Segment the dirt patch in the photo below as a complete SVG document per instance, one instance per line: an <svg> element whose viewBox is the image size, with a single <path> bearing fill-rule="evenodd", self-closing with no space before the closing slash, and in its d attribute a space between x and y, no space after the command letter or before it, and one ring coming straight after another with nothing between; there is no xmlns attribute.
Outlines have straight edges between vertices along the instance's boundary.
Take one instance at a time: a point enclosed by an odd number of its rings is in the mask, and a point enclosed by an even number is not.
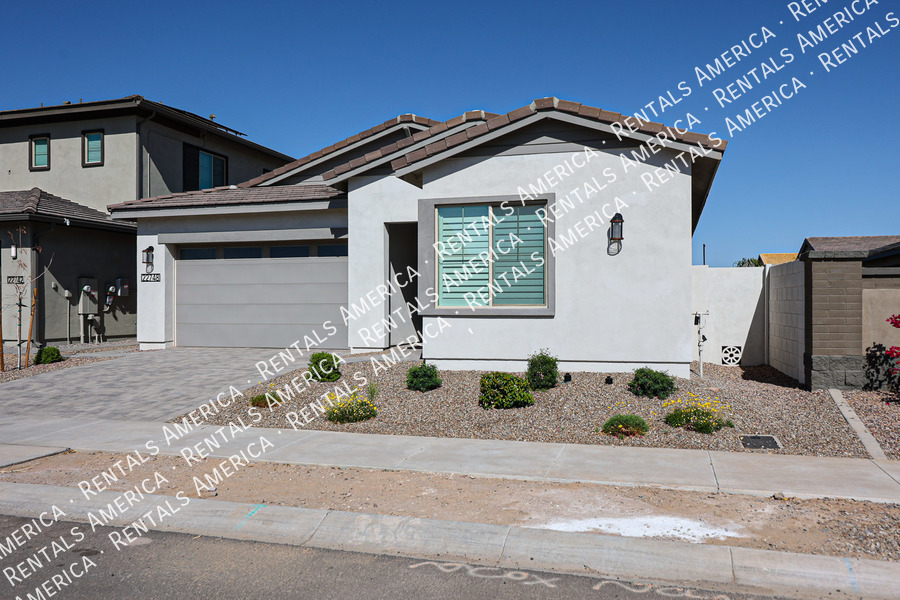
<svg viewBox="0 0 900 600"><path fill-rule="evenodd" d="M646 487L628 487L578 483L537 482L443 474L352 468L303 466L268 463L250 464L219 484L214 496L219 500L368 513L639 536L795 552L871 558L900 561L900 505L840 500L811 500L759 498L751 496L673 491ZM120 454L71 452L0 470L0 481L77 487L79 481L90 479L125 457ZM201 477L219 463L210 459L189 469L181 458L156 456L132 471L109 489L125 491L158 471L169 481L157 493L174 495L179 489L197 497L193 476Z"/></svg>
<svg viewBox="0 0 900 600"><path fill-rule="evenodd" d="M442 371L443 386L424 394L406 389L406 372L414 363L407 362L378 370L373 360L341 366L342 378L331 384L304 385L299 369L244 391L244 403L236 403L217 414L209 423L224 425L246 414L247 404L254 395L285 388L294 396L273 410L262 409L263 419L253 425L261 427L289 427L284 415L301 410L327 392L341 386L365 388L365 382L375 381L380 388L377 396L378 416L368 421L342 425L331 423L320 416L304 426L311 429L382 434L697 449L745 452L739 438L741 434L774 435L784 447L771 452L802 455L865 458L869 456L826 390L811 392L800 389L797 382L768 367L725 367L705 364L705 378L678 379L674 398L719 400L731 406L723 416L732 420L736 427L708 435L671 427L662 422L667 410L662 400L636 397L626 387L632 376L626 373L612 373L613 384L605 384L607 373L573 373L572 383L563 383L547 391L534 392L534 406L507 410L483 410L478 404L480 371ZM647 435L620 440L601 433L600 428L611 415L624 413L640 414L651 426ZM292 378L299 382L300 392L289 385Z"/></svg>

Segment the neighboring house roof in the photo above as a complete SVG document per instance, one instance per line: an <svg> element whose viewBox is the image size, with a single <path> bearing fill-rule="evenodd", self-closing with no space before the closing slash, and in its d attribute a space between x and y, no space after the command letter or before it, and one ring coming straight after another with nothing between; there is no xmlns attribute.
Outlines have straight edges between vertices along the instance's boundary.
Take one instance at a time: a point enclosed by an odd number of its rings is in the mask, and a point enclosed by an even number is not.
<svg viewBox="0 0 900 600"><path fill-rule="evenodd" d="M48 222L65 223L79 226L134 231L135 225L113 220L105 213L54 195L38 188L29 190L0 192L0 220L32 220Z"/></svg>
<svg viewBox="0 0 900 600"><path fill-rule="evenodd" d="M99 118L127 114L136 114L143 117L151 117L155 120L174 126L216 134L222 137L285 161L292 161L292 157L246 139L245 134L216 122L185 110L148 100L140 95L134 95L118 99L88 102L68 103L59 105L0 111L0 127L4 127L53 122Z"/></svg>
<svg viewBox="0 0 900 600"><path fill-rule="evenodd" d="M798 256L798 253L764 253L759 255L759 261L764 265L778 265L783 264L797 260Z"/></svg>
<svg viewBox="0 0 900 600"><path fill-rule="evenodd" d="M426 127L430 127L441 122L412 114L402 114L362 132L356 134L311 154L295 160L272 171L240 184L239 187L250 187L257 186L291 172L300 170L308 164L328 156L397 126L403 126L409 124L414 124Z"/></svg>
<svg viewBox="0 0 900 600"><path fill-rule="evenodd" d="M279 186L250 188L231 186L211 188L199 191L171 194L114 204L107 207L111 211L156 210L175 207L182 208L222 206L327 200L344 200L348 197L345 192L326 185L316 184L299 184Z"/></svg>
<svg viewBox="0 0 900 600"><path fill-rule="evenodd" d="M807 237L801 246L800 253L812 251L817 252L867 252L880 249L885 246L900 243L900 235L891 236L856 236L834 237Z"/></svg>

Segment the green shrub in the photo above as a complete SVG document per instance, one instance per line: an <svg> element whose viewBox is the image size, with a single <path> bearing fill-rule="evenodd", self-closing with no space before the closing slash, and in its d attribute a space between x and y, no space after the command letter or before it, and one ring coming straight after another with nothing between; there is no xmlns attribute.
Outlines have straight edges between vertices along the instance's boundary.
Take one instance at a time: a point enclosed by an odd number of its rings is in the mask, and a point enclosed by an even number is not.
<svg viewBox="0 0 900 600"><path fill-rule="evenodd" d="M621 439L626 436L645 435L649 430L649 426L643 418L637 415L629 414L616 414L606 421L602 427L602 433L610 435L614 435Z"/></svg>
<svg viewBox="0 0 900 600"><path fill-rule="evenodd" d="M333 382L340 378L341 375L339 370L340 358L332 353L326 352L318 352L311 355L308 366L309 372L315 380L323 382Z"/></svg>
<svg viewBox="0 0 900 600"><path fill-rule="evenodd" d="M377 415L377 407L370 399L361 397L359 390L354 390L349 397L343 398L339 397L335 392L330 392L327 397L329 405L326 409L325 413L327 420L337 423L348 423L361 421L373 418Z"/></svg>
<svg viewBox="0 0 900 600"><path fill-rule="evenodd" d="M422 364L411 367L408 371L406 379L407 389L425 392L441 387L442 382L437 367L433 365Z"/></svg>
<svg viewBox="0 0 900 600"><path fill-rule="evenodd" d="M545 390L555 386L559 379L558 364L558 358L550 354L548 350L543 350L530 356L528 361L528 365L525 378L532 390Z"/></svg>
<svg viewBox="0 0 900 600"><path fill-rule="evenodd" d="M735 427L731 421L716 416L711 410L695 406L689 406L684 408L678 408L667 414L664 418L664 422L671 427L679 427L695 431L699 433L710 434L714 433L725 427Z"/></svg>
<svg viewBox="0 0 900 600"><path fill-rule="evenodd" d="M374 382L368 382L366 388L367 394L366 394L369 401L374 404L378 395L379 391L379 386Z"/></svg>
<svg viewBox="0 0 900 600"><path fill-rule="evenodd" d="M62 361L64 358L57 347L47 346L38 350L33 360L33 364L48 364Z"/></svg>
<svg viewBox="0 0 900 600"><path fill-rule="evenodd" d="M253 396L250 400L251 406L257 407L268 408L269 404L269 401L265 394L258 394L260 395Z"/></svg>
<svg viewBox="0 0 900 600"><path fill-rule="evenodd" d="M534 405L534 400L528 389L528 384L524 379L508 373L498 372L492 372L481 375L479 404L485 409L498 408L513 408Z"/></svg>
<svg viewBox="0 0 900 600"><path fill-rule="evenodd" d="M635 370L633 379L629 382L628 387L633 394L652 398L657 397L664 399L668 397L676 388L674 378L664 372L656 371L646 367Z"/></svg>

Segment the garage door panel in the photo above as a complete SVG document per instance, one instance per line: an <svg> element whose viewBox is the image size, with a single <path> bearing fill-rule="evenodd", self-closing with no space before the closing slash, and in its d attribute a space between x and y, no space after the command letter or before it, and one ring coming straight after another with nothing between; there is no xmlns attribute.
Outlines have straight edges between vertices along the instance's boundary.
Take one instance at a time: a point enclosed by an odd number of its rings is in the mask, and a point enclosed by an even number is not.
<svg viewBox="0 0 900 600"><path fill-rule="evenodd" d="M191 339L203 340L203 343L185 343L179 339L178 344L182 346L230 347L284 348L298 340L303 341L304 336L310 334L311 329L287 326L280 324L245 324L235 325L198 324L189 326ZM322 348L335 349L346 348L348 338L346 329L340 329L335 335L329 336ZM319 333L323 338L325 333Z"/></svg>
<svg viewBox="0 0 900 600"><path fill-rule="evenodd" d="M329 348L347 347L347 331L339 308L347 302L347 260L343 258L313 258L298 259L254 259L178 261L176 268L176 344L182 346L239 347L285 347L307 335L328 335L321 324L330 320L339 331L328 339Z"/></svg>
<svg viewBox="0 0 900 600"><path fill-rule="evenodd" d="M295 325L303 324L321 329L324 322L330 320L343 324L343 318L338 308L332 304L306 304L301 311L294 304L273 304L265 305L265 310L259 310L259 305L235 305L231 304L215 305L183 305L179 304L177 318L179 324L220 324L259 323Z"/></svg>
<svg viewBox="0 0 900 600"><path fill-rule="evenodd" d="M262 283L254 285L224 285L220 284L178 285L176 300L179 305L237 305L250 304L263 306L273 304L346 303L347 295L347 284L303 284Z"/></svg>
<svg viewBox="0 0 900 600"><path fill-rule="evenodd" d="M323 258L277 259L243 259L196 261L178 261L178 280L183 283L208 284L218 284L225 283L242 285L253 285L277 283L289 284L326 283L347 283L347 258L324 257Z"/></svg>

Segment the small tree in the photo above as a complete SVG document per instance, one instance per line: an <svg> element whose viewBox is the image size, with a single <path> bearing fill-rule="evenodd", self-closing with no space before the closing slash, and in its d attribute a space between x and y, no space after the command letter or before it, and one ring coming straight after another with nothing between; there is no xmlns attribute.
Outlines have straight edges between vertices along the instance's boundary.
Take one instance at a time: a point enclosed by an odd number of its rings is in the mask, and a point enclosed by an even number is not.
<svg viewBox="0 0 900 600"><path fill-rule="evenodd" d="M745 257L733 263L733 267L759 267L763 266L762 261L756 258Z"/></svg>

